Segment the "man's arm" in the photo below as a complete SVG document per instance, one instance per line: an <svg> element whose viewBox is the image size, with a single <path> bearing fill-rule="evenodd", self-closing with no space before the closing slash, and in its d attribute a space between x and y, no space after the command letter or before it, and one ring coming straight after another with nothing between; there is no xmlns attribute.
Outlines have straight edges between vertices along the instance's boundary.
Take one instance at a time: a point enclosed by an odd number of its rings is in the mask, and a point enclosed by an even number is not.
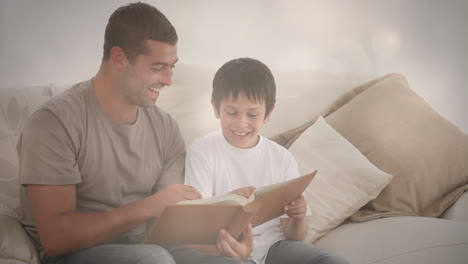
<svg viewBox="0 0 468 264"><path fill-rule="evenodd" d="M189 199L200 199L200 194L192 187L180 184L173 184L153 195L146 198L107 212L97 213L81 213L76 211L76 196L75 185L54 186L50 185L28 185L28 192L31 201L36 224L42 245L49 256L63 255L103 243L133 228L140 223L148 219L159 216L166 205Z"/></svg>

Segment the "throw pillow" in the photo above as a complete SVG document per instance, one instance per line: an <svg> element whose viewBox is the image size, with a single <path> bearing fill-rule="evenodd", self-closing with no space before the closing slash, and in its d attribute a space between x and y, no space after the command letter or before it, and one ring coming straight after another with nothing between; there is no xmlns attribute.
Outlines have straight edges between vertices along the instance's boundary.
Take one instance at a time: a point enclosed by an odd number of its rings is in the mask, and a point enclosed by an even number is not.
<svg viewBox="0 0 468 264"><path fill-rule="evenodd" d="M313 242L341 223L369 201L375 198L390 181L392 176L380 170L376 167L350 143L331 127L326 122L323 117L319 117L315 123L306 130L301 135L291 146L290 150L298 162L301 174L305 174L316 169L318 173L305 191L305 195L312 213L308 220L308 228L307 241Z"/></svg>
<svg viewBox="0 0 468 264"><path fill-rule="evenodd" d="M39 260L37 252L33 244L24 230L16 214L5 206L0 201L0 259L16 260L31 264L39 264Z"/></svg>
<svg viewBox="0 0 468 264"><path fill-rule="evenodd" d="M296 139L309 127L313 124L318 116L323 116L325 117L334 112L342 106L347 103L360 93L364 91L375 84L391 75L389 74L363 84L353 88L341 96L335 101L327 107L318 115L309 121L304 124L271 137L271 141L272 140L285 147L285 148L289 148Z"/></svg>
<svg viewBox="0 0 468 264"><path fill-rule="evenodd" d="M468 189L468 136L433 110L430 105L410 89L406 80L402 75L392 74L381 80L361 93L346 104L326 117L327 122L364 154L371 162L384 171L391 174L394 178L378 197L352 216L351 220L359 222L375 219L381 217L403 215L414 215L430 217L438 217L462 195L464 191Z"/></svg>

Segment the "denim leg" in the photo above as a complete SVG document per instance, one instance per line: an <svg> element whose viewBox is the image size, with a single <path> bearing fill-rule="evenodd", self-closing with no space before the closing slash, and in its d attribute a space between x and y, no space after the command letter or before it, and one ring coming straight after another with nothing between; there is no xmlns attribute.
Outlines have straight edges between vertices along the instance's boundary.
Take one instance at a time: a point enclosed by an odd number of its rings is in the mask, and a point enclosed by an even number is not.
<svg viewBox="0 0 468 264"><path fill-rule="evenodd" d="M300 241L281 240L271 246L268 252L265 263L268 264L280 264L284 263L299 264L350 264L347 260L340 256L306 242Z"/></svg>
<svg viewBox="0 0 468 264"><path fill-rule="evenodd" d="M115 264L175 264L174 260L168 251L157 245L141 244L106 244L97 246L65 256L59 257L45 257L40 261L44 264L106 264L110 263Z"/></svg>
<svg viewBox="0 0 468 264"><path fill-rule="evenodd" d="M165 247L170 253L174 257L176 264L199 264L197 263L204 264L242 264L249 263L243 261L237 260L229 257L219 256L215 256L204 253L193 249L175 245L166 245Z"/></svg>

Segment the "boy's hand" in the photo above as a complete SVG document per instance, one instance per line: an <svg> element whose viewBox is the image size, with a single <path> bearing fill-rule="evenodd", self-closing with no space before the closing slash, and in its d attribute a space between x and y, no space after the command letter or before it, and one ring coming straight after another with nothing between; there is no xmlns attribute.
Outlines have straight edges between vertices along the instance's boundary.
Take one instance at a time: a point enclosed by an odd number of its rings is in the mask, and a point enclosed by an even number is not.
<svg viewBox="0 0 468 264"><path fill-rule="evenodd" d="M246 198L249 198L255 190L256 188L253 186L246 186L248 187L244 187L237 189L236 189L230 192L231 194L235 194L240 195Z"/></svg>
<svg viewBox="0 0 468 264"><path fill-rule="evenodd" d="M218 250L221 255L225 256L244 261L247 261L249 257L253 250L253 236L252 227L250 223L243 232L238 241L231 236L228 232L223 229L220 230L219 235L217 239L216 244Z"/></svg>
<svg viewBox="0 0 468 264"><path fill-rule="evenodd" d="M289 217L293 219L301 219L305 217L306 216L307 208L307 202L303 195L301 195L301 196L289 204L285 207L285 212L288 216Z"/></svg>

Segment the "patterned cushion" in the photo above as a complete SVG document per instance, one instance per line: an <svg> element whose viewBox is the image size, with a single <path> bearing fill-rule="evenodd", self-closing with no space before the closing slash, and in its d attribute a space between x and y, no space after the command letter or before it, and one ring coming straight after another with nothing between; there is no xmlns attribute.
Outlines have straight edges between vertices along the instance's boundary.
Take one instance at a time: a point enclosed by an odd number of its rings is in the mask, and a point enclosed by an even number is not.
<svg viewBox="0 0 468 264"><path fill-rule="evenodd" d="M12 209L18 208L19 204L18 169L18 159L16 147L17 142L22 129L30 114L38 108L44 102L51 97L51 88L48 86L37 86L35 87L13 88L0 88L0 179L0 202Z"/></svg>

